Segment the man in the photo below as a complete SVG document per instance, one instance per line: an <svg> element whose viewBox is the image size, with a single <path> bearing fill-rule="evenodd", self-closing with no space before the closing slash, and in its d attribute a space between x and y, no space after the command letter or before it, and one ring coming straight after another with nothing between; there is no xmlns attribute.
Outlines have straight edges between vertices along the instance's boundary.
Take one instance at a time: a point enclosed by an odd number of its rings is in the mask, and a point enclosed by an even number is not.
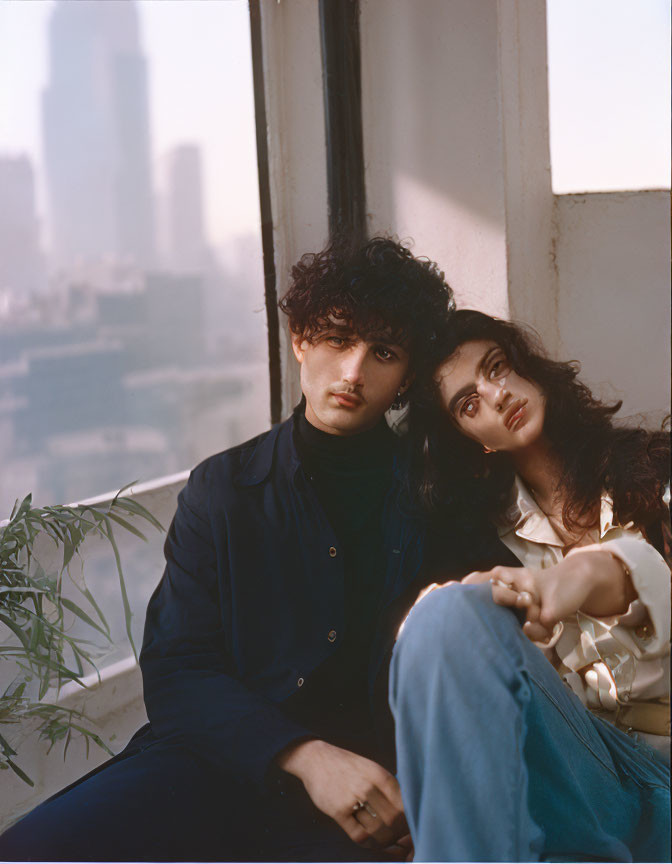
<svg viewBox="0 0 672 864"><path fill-rule="evenodd" d="M287 421L251 441L206 460L194 470L183 492L166 543L166 571L149 604L141 662L149 722L118 757L45 803L0 838L0 857L81 860L367 860L385 858L400 840L402 855L410 842L392 759L382 745L372 701L376 689L386 694L385 663L403 613L423 583L423 529L401 505L397 443L383 416L393 401L402 401L426 343L448 317L453 295L436 266L391 240L376 238L357 250L338 242L320 254L304 256L292 271L293 282L280 307L288 314L294 353L301 367L302 404ZM445 534L444 554L448 563L458 542Z"/></svg>

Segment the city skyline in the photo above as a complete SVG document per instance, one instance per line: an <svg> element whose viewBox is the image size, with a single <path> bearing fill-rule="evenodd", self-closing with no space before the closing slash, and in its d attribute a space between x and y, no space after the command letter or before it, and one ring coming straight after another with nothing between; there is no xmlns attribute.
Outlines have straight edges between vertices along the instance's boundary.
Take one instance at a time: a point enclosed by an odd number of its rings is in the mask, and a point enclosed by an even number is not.
<svg viewBox="0 0 672 864"><path fill-rule="evenodd" d="M150 84L154 60L146 53L137 2L54 1L45 23L49 49L46 78L35 106L41 110L45 160L42 173L48 193L40 213L36 192L39 165L30 154L10 155L0 146L0 410L0 517L30 490L39 503L69 502L118 488L137 478L148 479L188 468L209 454L259 432L269 422L266 320L252 313L263 305L264 290L255 164L230 166L253 188L257 222L219 239L230 243L228 253L214 254L208 233L203 148L198 136L180 136L155 159L151 154L153 91ZM253 109L249 106L249 123L240 136L254 141ZM51 244L44 244L45 213L51 222ZM218 193L232 201L225 186Z"/></svg>
<svg viewBox="0 0 672 864"><path fill-rule="evenodd" d="M66 267L79 258L99 259L110 255L146 268L156 265L155 244L155 195L150 153L149 104L147 88L147 65L140 36L136 3L113 5L56 1L49 20L48 41L48 79L42 95L42 127L52 259L57 265Z"/></svg>
<svg viewBox="0 0 672 864"><path fill-rule="evenodd" d="M212 0L205 5L173 0L169 4L138 1L139 34L149 66L148 85L152 170L158 179L164 155L179 145L197 143L201 148L202 172L207 185L203 198L205 229L214 247L226 246L230 237L259 231L259 209L248 5L242 0ZM38 215L42 222L43 245L50 246L45 223L47 206L40 112L41 95L48 79L47 46L48 22L58 0L35 0L29 4L6 2L0 2L0 155L28 155L34 166ZM185 41L185 33L190 33L199 49L193 52ZM126 4L128 0L106 0L104 6L112 8ZM78 0L77 7L88 0Z"/></svg>

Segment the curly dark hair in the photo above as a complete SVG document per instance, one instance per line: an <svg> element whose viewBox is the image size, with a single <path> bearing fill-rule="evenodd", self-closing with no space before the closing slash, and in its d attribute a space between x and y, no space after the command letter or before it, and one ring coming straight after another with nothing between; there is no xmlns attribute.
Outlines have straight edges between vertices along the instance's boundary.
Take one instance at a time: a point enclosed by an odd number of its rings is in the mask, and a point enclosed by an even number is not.
<svg viewBox="0 0 672 864"><path fill-rule="evenodd" d="M640 427L614 425L613 418L623 403L608 404L597 399L578 378L579 363L550 360L535 333L523 325L500 320L474 310L455 311L441 337L436 340L411 397L409 419L410 491L425 511L455 512L463 519L466 512L497 517L506 504L515 473L506 453L484 454L482 446L461 434L442 409L435 377L438 367L467 341L492 340L502 348L516 373L540 386L546 398L544 431L562 463L563 522L569 530L594 522L602 492L606 490L614 502L614 516L620 525L632 521L641 528L659 521L667 513L661 497L670 474L670 437L664 430L650 431Z"/></svg>
<svg viewBox="0 0 672 864"><path fill-rule="evenodd" d="M414 256L405 245L389 237L378 236L357 247L349 238L339 237L320 253L304 255L291 271L291 286L278 305L288 316L291 331L310 340L330 325L330 315L342 320L363 338L379 338L382 331L388 333L393 341L403 345L409 350L412 369L416 365L420 348L436 339L436 330L447 318L454 307L453 293L438 266L428 259Z"/></svg>

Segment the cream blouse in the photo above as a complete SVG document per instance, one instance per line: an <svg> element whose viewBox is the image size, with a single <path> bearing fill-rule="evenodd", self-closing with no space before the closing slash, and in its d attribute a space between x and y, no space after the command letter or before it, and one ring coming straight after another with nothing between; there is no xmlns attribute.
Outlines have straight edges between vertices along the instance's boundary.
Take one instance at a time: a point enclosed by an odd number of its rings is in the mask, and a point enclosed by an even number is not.
<svg viewBox="0 0 672 864"><path fill-rule="evenodd" d="M632 525L619 526L613 522L613 503L607 494L602 497L599 529L589 532L580 543L568 550L522 480L516 476L510 504L498 526L500 538L526 568L544 569L559 563L566 555L581 554L594 549L610 552L623 561L629 570L637 597L624 614L602 619L579 612L560 622L549 645L540 645L566 682L588 708L621 726L659 735L669 735L670 601L670 570L662 557Z"/></svg>

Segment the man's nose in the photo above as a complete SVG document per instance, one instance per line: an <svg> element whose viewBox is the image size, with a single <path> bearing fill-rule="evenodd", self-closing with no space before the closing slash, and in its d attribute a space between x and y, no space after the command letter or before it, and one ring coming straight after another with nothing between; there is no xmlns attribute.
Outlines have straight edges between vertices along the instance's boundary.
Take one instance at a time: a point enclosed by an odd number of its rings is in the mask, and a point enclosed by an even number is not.
<svg viewBox="0 0 672 864"><path fill-rule="evenodd" d="M357 345L349 349L343 356L342 374L343 380L347 382L352 386L356 386L363 383L364 368L367 356L367 346L363 345Z"/></svg>

